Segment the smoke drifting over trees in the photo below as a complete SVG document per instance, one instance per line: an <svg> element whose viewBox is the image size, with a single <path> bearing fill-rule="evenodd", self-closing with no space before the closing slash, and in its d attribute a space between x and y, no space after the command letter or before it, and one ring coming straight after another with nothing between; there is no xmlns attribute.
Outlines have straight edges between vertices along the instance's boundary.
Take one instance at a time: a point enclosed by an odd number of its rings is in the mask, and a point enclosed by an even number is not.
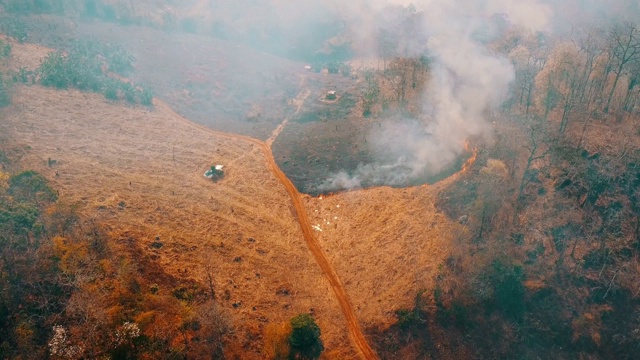
<svg viewBox="0 0 640 360"><path fill-rule="evenodd" d="M451 166L465 151L465 141L478 136L490 140L491 128L488 117L504 103L516 86L521 88L521 95L527 98L527 113L533 101L534 77L544 64L546 55L528 54L524 63L519 63L510 53L496 47L495 42L510 31L520 31L513 40L517 43L525 33L543 43L548 33L567 33L576 24L586 22L604 24L619 18L620 13L637 13L638 4L625 1L610 4L605 8L584 1L572 2L525 1L516 3L507 1L468 1L452 3L445 1L422 1L410 5L402 4L375 7L383 17L368 30L377 37L363 43L378 43L375 54L383 58L428 56L430 60L430 76L423 95L423 107L420 116L404 115L402 120L395 119L385 121L384 126L370 135L370 145L377 156L375 163L363 164L353 172L340 172L321 185L322 190L329 191L381 184L400 186L414 183L438 173ZM618 59L625 50L613 48L610 65L621 65L610 69L617 77L623 72L619 68L626 59ZM617 79L609 88L611 99L617 87ZM372 50L360 49L360 52L371 54ZM367 13L361 8L353 14ZM630 63L633 56L627 53ZM363 33L357 37L367 38ZM608 113L608 105L603 110Z"/></svg>
<svg viewBox="0 0 640 360"><path fill-rule="evenodd" d="M372 146L389 149L375 163L360 167L354 174L340 173L322 186L328 190L357 187L363 183L374 184L404 185L417 179L436 174L452 164L465 150L465 141L474 136L487 136L490 132L490 127L486 119L487 112L497 108L506 97L511 83L514 78L514 68L507 58L490 51L481 39L494 35L498 24L492 21L493 14L504 14L512 23L534 30L544 30L549 24L550 7L534 2L525 2L515 7L508 2L493 1L483 2L469 1L454 4L444 1L433 1L420 4L418 8L413 7L402 22L406 22L409 16L414 17L418 24L417 30L427 39L426 43L416 44L402 56L429 56L431 60L431 75L424 94L423 119L387 122L382 131L372 135Z"/></svg>

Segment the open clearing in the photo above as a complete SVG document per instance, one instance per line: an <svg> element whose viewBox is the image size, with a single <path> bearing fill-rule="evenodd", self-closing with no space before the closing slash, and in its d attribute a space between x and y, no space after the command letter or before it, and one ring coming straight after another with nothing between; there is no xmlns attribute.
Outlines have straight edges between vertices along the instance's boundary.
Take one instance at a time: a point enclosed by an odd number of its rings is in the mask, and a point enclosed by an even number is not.
<svg viewBox="0 0 640 360"><path fill-rule="evenodd" d="M234 350L245 358L260 358L262 329L266 323L284 321L299 313L313 311L323 332L327 358L343 359L356 357L357 352L351 345L344 316L328 282L306 244L287 190L270 171L260 146L242 140L216 135L180 119L168 108L161 106L151 109L112 103L97 94L46 89L38 86L21 86L16 89L12 106L4 110L0 128L5 148L24 168L39 171L49 178L64 200L79 205L81 214L104 225L123 248L142 249L145 256L176 277L204 281L204 263L214 264L217 292L225 295L220 303L232 313L242 347ZM434 187L423 186L406 189L378 188L316 198L303 196L311 224L322 230L314 230L321 247L347 292L362 328L384 326L394 322L394 309L410 306L417 291L430 288L439 265L446 257L455 226L444 216L437 213L433 205ZM215 184L201 175L213 163L226 164L226 177ZM42 48L32 52L27 45L16 45L16 62L32 53L39 58L47 52ZM151 247L157 236L164 245L159 249ZM57 161L49 167L49 159Z"/></svg>

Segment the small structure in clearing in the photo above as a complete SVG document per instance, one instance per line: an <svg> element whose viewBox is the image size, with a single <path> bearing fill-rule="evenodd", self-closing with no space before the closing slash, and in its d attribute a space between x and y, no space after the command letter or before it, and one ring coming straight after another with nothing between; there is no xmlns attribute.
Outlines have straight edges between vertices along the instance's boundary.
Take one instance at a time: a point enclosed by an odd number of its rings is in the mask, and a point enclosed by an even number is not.
<svg viewBox="0 0 640 360"><path fill-rule="evenodd" d="M334 90L330 90L332 91L327 91L326 98L328 100L336 100L337 98L336 91Z"/></svg>
<svg viewBox="0 0 640 360"><path fill-rule="evenodd" d="M216 165L212 165L210 169L209 169L204 173L204 177L212 179L214 181L216 181L220 179L224 176L224 172L223 169L224 165L218 165L220 164Z"/></svg>

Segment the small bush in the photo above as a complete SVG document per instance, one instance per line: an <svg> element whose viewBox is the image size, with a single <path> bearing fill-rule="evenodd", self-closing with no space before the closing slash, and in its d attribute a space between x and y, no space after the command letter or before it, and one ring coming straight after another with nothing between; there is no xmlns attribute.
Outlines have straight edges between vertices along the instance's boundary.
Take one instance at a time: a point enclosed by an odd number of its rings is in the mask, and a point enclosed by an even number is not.
<svg viewBox="0 0 640 360"><path fill-rule="evenodd" d="M525 290L523 282L524 278L523 269L519 266L511 266L497 260L493 265L493 276L494 298L498 307L506 316L515 320L519 320L523 317L525 309Z"/></svg>
<svg viewBox="0 0 640 360"><path fill-rule="evenodd" d="M0 107L3 107L8 106L11 102L11 98L10 91L11 87L9 82L5 81L2 76L2 74L0 74Z"/></svg>
<svg viewBox="0 0 640 360"><path fill-rule="evenodd" d="M347 64L345 63L341 63L340 66L340 72L343 76L347 77L351 75L351 67Z"/></svg>
<svg viewBox="0 0 640 360"><path fill-rule="evenodd" d="M54 202L57 200L57 195L49 186L47 180L41 175L33 171L25 171L10 178L8 193L14 197L17 201L38 203L39 201Z"/></svg>
<svg viewBox="0 0 640 360"><path fill-rule="evenodd" d="M105 83L105 87L103 93L106 99L114 101L118 101L118 92L120 85L120 84L117 80L113 79L108 79Z"/></svg>
<svg viewBox="0 0 640 360"><path fill-rule="evenodd" d="M108 68L109 70L121 75L126 75L130 73L133 69L133 65L136 60L134 56L123 48L117 45L115 46L106 46L101 50L108 64Z"/></svg>
<svg viewBox="0 0 640 360"><path fill-rule="evenodd" d="M341 65L339 62L335 61L332 61L328 63L326 67L327 67L328 72L332 74L337 74L340 70Z"/></svg>
<svg viewBox="0 0 640 360"><path fill-rule="evenodd" d="M291 319L291 322L292 331L289 340L291 348L292 358L314 359L318 359L324 348L322 341L320 340L321 330L311 315L307 314L301 314Z"/></svg>
<svg viewBox="0 0 640 360"><path fill-rule="evenodd" d="M69 66L67 58L61 51L49 53L38 69L38 73L40 77L40 81L44 86L53 87L60 89L65 89L69 86L71 81L70 79L72 71Z"/></svg>
<svg viewBox="0 0 640 360"><path fill-rule="evenodd" d="M14 83L20 82L21 83L26 84L30 82L30 80L33 80L34 74L34 72L26 69L27 68L21 67L18 72L13 74L12 79Z"/></svg>
<svg viewBox="0 0 640 360"><path fill-rule="evenodd" d="M7 58L10 56L12 49L11 45L8 43L3 42L5 41L0 40L0 58Z"/></svg>
<svg viewBox="0 0 640 360"><path fill-rule="evenodd" d="M120 82L120 87L122 91L127 102L134 104L136 103L136 90L134 86L130 83L126 83Z"/></svg>
<svg viewBox="0 0 640 360"><path fill-rule="evenodd" d="M140 104L147 106L149 106L153 105L153 95L152 91L145 87L139 87L138 93L139 101L140 99Z"/></svg>

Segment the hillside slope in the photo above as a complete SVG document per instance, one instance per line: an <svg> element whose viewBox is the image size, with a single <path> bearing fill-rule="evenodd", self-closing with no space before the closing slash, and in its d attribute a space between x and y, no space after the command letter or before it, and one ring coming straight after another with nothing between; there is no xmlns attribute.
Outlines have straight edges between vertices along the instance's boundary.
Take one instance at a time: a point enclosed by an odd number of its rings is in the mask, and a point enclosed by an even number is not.
<svg viewBox="0 0 640 360"><path fill-rule="evenodd" d="M130 108L110 104L99 95L29 86L17 88L12 106L2 112L7 116L0 124L1 131L9 138L4 148L13 149L23 168L36 170L48 177L63 199L78 204L83 215L105 225L122 246L143 249L143 253L174 276L204 281L204 264L213 263L217 292L223 294L223 306L233 310L234 324L243 330L238 338L260 338L264 322L284 321L298 313L313 310L322 329L327 350L350 353L343 317L325 279L305 245L285 190L269 172L259 150L253 146L217 137L175 120L165 112L138 107ZM225 164L227 171L223 180L214 183L201 176L211 163ZM243 358L259 357L260 341L247 343ZM163 245L159 250L151 247L157 236ZM49 159L56 161L49 167Z"/></svg>

